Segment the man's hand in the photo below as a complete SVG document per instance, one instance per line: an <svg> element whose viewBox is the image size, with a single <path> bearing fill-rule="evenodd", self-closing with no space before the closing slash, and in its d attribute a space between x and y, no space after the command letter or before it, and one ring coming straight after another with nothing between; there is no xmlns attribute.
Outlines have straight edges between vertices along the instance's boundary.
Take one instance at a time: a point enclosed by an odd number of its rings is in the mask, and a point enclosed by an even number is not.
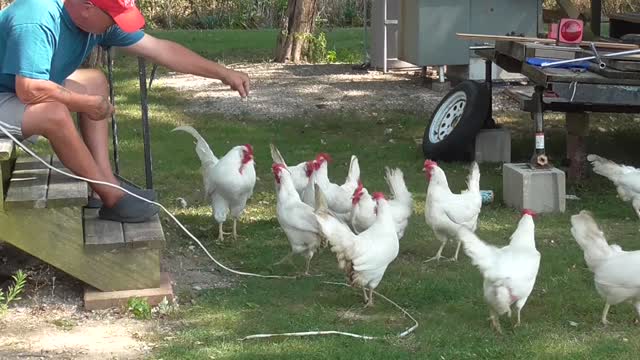
<svg viewBox="0 0 640 360"><path fill-rule="evenodd" d="M114 112L114 108L105 96L92 96L91 102L89 103L85 112L90 119L95 120L102 120L107 118L111 116Z"/></svg>
<svg viewBox="0 0 640 360"><path fill-rule="evenodd" d="M238 91L238 92L242 98L246 98L249 94L250 89L250 81L248 75L245 73L229 69L226 70L221 80L224 84L229 86L233 90Z"/></svg>

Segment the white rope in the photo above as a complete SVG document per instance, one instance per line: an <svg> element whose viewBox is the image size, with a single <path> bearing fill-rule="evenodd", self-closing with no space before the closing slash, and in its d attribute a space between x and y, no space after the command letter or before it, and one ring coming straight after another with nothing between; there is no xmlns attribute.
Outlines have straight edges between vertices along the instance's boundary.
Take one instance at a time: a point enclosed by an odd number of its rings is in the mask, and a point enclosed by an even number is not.
<svg viewBox="0 0 640 360"><path fill-rule="evenodd" d="M311 336L334 335L339 335L367 340L383 339L380 337L343 332L337 331L329 330L327 331L317 331L295 332L284 333L264 334L255 334L239 339L241 341L253 339L280 337L300 337ZM417 320L409 313L406 310L390 299L374 290L373 293L379 296L400 310L415 323L415 324L396 336L401 338L408 335L418 328L419 324ZM351 287L349 284L343 283L325 281L324 284L327 284L340 286Z"/></svg>
<svg viewBox="0 0 640 360"><path fill-rule="evenodd" d="M238 271L227 267L215 259L198 239L170 212L161 204L137 195L117 185L105 182L89 179L65 172L50 165L17 139L4 127L4 123L0 120L0 130L24 151L41 162L51 170L74 179L96 184L108 186L119 189L124 192L146 202L160 207L191 239L195 241L213 262L229 272L239 275L263 278L290 279L297 279L293 276L269 275L264 275L247 272ZM300 332L276 334L258 334L245 337L239 340L244 340L282 336L295 336L300 337L304 336L327 335L340 335L368 340L381 338L377 337L330 330L331 331ZM398 335L398 337L403 337L414 331L419 325L418 321L403 308L385 296L379 293L374 290L373 292L400 310L414 322L414 325ZM329 284L350 287L347 283L323 282Z"/></svg>
<svg viewBox="0 0 640 360"><path fill-rule="evenodd" d="M573 102L576 94L578 82L577 81L573 81L569 84L569 88L570 90L573 85L573 90L572 95L570 101L571 102Z"/></svg>
<svg viewBox="0 0 640 360"><path fill-rule="evenodd" d="M198 239L170 212L161 204L137 195L117 185L106 182L89 179L65 172L52 166L19 141L10 133L6 129L3 122L0 121L0 130L6 135L23 150L47 166L51 170L66 176L79 180L97 184L104 185L119 189L126 193L146 202L160 207L166 214L170 216L173 221L193 240L197 243L213 262L222 268L234 274L248 276L264 278L294 279L297 277L292 276L270 275L264 275L247 272L238 271L227 267L215 259Z"/></svg>

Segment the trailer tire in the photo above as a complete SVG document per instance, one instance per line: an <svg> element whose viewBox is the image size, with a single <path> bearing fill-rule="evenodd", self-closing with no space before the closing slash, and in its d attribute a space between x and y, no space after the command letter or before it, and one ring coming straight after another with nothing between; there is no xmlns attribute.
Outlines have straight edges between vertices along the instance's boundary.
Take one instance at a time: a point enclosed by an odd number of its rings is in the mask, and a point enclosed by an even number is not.
<svg viewBox="0 0 640 360"><path fill-rule="evenodd" d="M423 153L425 157L433 160L452 161L469 161L473 158L475 138L485 123L489 108L489 91L483 84L468 80L461 83L451 90L442 100L432 114L429 124L425 130L423 138Z"/></svg>

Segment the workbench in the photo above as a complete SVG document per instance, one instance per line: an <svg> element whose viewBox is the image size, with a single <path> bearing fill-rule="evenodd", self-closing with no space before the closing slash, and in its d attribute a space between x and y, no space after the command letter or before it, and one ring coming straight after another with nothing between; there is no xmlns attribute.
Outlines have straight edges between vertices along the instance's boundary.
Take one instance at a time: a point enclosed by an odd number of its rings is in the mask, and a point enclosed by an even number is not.
<svg viewBox="0 0 640 360"><path fill-rule="evenodd" d="M508 72L519 73L527 77L535 86L532 94L519 93L518 98L521 109L530 113L535 126L536 145L531 161L532 168L548 168L550 164L545 153L544 136L544 113L548 111L563 112L567 113L567 158L570 162L566 180L575 181L583 178L586 155L586 138L588 131L588 112L629 113L640 113L640 71L620 71L611 66L637 66L634 61L610 58L606 60L608 65L605 69L600 69L596 63L589 64L588 69L544 68L526 63L528 58L537 57L563 59L578 58L591 53L575 48L570 49L539 44L514 41L495 41L495 48L475 50L477 54L486 61L486 85L491 89L492 83L491 64L494 63Z"/></svg>

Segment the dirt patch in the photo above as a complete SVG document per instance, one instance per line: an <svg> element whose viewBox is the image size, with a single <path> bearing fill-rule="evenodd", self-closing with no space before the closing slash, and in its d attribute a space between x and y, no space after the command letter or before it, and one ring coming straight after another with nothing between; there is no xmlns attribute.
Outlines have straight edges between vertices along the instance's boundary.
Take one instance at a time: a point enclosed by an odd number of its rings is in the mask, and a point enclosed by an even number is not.
<svg viewBox="0 0 640 360"><path fill-rule="evenodd" d="M8 314L0 318L0 359L106 359L143 359L156 346L151 339L160 339L170 332L171 321L157 320L136 321L125 309L114 309L99 311L84 311L82 299L84 284L31 256L9 245L0 243L0 288L5 289L12 284L11 275L21 268L29 277L21 300L11 304ZM163 271L171 272L175 294L183 294L185 302L189 302L190 295L201 289L233 286L233 281L218 271L214 270L206 259L193 258L190 253L198 249L186 249L185 255L176 255L163 259Z"/></svg>
<svg viewBox="0 0 640 360"><path fill-rule="evenodd" d="M219 113L230 116L247 115L260 119L275 119L302 116L319 113L331 114L337 111L354 111L364 113L375 113L383 111L396 111L420 113L431 113L446 93L431 90L424 85L421 77L415 71L384 73L377 71L354 70L351 65L292 65L265 63L261 64L233 65L232 68L248 73L251 79L251 94L247 100L241 103L236 92L229 91L227 86L218 81L190 75L171 73L158 79L158 83L187 94L192 99L186 106L186 112L203 113ZM516 104L505 96L502 92L503 87L496 87L494 91L494 110L515 109Z"/></svg>
<svg viewBox="0 0 640 360"><path fill-rule="evenodd" d="M82 301L83 283L6 244L0 244L0 288L5 289L12 284L10 276L21 268L28 276L25 292L21 295L22 299L12 304L7 314L0 319L0 359L24 359L28 358L41 359L136 359L143 358L153 346L144 339L158 331L158 323L153 321L139 321L132 319L122 308L103 311L84 311Z"/></svg>

